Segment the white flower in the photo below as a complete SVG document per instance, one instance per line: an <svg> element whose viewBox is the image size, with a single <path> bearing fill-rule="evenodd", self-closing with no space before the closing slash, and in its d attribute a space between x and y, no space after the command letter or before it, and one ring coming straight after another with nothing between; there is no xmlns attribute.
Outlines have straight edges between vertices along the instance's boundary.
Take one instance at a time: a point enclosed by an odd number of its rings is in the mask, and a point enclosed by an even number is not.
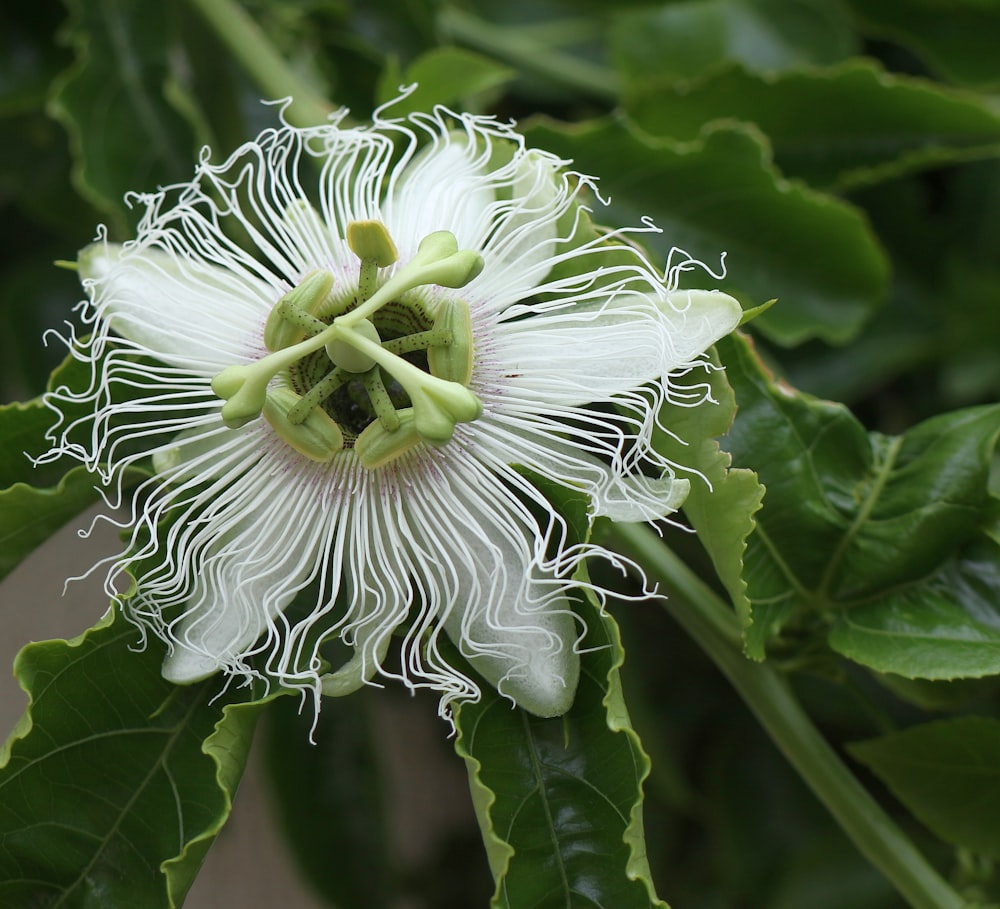
<svg viewBox="0 0 1000 909"><path fill-rule="evenodd" d="M722 293L676 291L677 268L661 278L628 242L592 230L580 197L595 194L591 179L564 171L564 161L532 149L507 124L441 110L400 120L378 113L371 127L346 127L342 114L326 126L269 130L217 166L204 155L193 182L134 198L146 208L135 240L118 247L102 239L81 253L80 271L90 299L80 306L89 337L75 351L93 369L92 387L82 398L62 388L48 399L63 416L50 455L73 454L117 489L134 467L154 468L134 493L129 546L109 563L108 591L128 572L138 587L123 599L128 615L169 643L163 675L184 684L220 671L340 695L380 675L442 691L442 703L479 697L478 685L444 656L442 631L479 673L517 704L538 715L557 715L570 707L577 679L579 626L571 607L577 567L590 555L614 556L591 544L570 544L565 524L531 480L534 476L587 494L593 515L628 521L658 520L679 508L690 483L650 445L659 406L672 398L671 375L692 367L707 346L733 329L741 316L737 302ZM384 661L394 633L402 656L395 672ZM68 416L83 400L91 406L85 420Z"/></svg>

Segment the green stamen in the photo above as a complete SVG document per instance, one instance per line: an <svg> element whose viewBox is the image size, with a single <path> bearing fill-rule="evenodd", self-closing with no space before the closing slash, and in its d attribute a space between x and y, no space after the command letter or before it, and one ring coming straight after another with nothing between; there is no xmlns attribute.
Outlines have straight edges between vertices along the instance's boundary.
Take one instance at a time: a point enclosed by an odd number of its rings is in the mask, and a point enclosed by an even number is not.
<svg viewBox="0 0 1000 909"><path fill-rule="evenodd" d="M397 411L400 424L395 431L389 432L377 421L373 422L360 434L355 443L354 450L364 468L373 469L383 466L396 459L415 446L421 439L416 429L412 407Z"/></svg>
<svg viewBox="0 0 1000 909"><path fill-rule="evenodd" d="M280 299L270 312L264 330L264 341L269 350L276 351L289 347L300 341L305 334L316 334L315 325L319 325L320 332L327 326L315 317L329 296L334 284L334 278L330 272L318 270L307 275L300 284Z"/></svg>
<svg viewBox="0 0 1000 909"><path fill-rule="evenodd" d="M365 388L378 421L387 432L393 432L399 428L400 420L382 380L381 372L378 367L374 367L362 377Z"/></svg>
<svg viewBox="0 0 1000 909"><path fill-rule="evenodd" d="M331 395L350 380L351 374L344 370L335 369L306 392L295 406L289 411L288 418L292 424L303 423L312 409L318 407Z"/></svg>
<svg viewBox="0 0 1000 909"><path fill-rule="evenodd" d="M339 294L341 305L332 307L333 275L327 271L314 271L275 305L265 325L264 341L271 352L253 364L232 366L217 374L211 385L216 394L225 400L221 415L226 425L237 429L262 413L286 444L313 460L326 461L345 446L342 424L360 432L355 444L364 465L377 466L392 460L421 440L440 446L452 438L456 424L479 418L483 404L467 386L472 374L473 341L468 306L460 301L443 301L431 328L383 342L372 318L388 303L405 314L404 294L427 284L458 289L473 279L482 270L482 259L476 252L459 249L455 235L443 230L424 237L413 259L377 288L378 271L397 262L398 252L384 225L373 220L349 223L346 242L362 261L357 295ZM340 418L340 403L323 404L355 376L360 377L374 420L366 425L355 416ZM378 324L392 335L399 332L397 312L391 308ZM291 381L304 395L284 386L268 389L274 376L291 371ZM427 371L403 358L403 354L427 350ZM333 370L313 357L324 349ZM400 395L405 394L411 406L397 411L393 402L401 404ZM383 378L383 370L395 381L391 396ZM417 316L415 329L428 325Z"/></svg>
<svg viewBox="0 0 1000 909"><path fill-rule="evenodd" d="M312 460L319 462L327 462L344 447L343 435L337 423L320 408L312 408L303 422L295 423L289 419L289 414L302 400L292 389L278 387L270 390L262 409L263 415L283 441L295 450Z"/></svg>

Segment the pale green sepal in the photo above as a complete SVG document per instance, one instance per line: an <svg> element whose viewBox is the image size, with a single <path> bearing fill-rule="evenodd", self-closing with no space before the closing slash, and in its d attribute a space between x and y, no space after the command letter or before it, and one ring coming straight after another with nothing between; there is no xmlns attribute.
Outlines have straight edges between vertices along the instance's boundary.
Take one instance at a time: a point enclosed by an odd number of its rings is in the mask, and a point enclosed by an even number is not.
<svg viewBox="0 0 1000 909"><path fill-rule="evenodd" d="M739 323L739 327L743 326L768 310L777 302L777 297L770 300L753 308L744 310Z"/></svg>
<svg viewBox="0 0 1000 909"><path fill-rule="evenodd" d="M435 329L450 332L453 341L447 345L429 347L427 352L428 362L431 374L439 378L467 385L471 378L473 367L473 340L470 311L467 302L455 299L446 299L440 306L436 314L434 324Z"/></svg>
<svg viewBox="0 0 1000 909"><path fill-rule="evenodd" d="M693 289L671 291L665 300L657 302L669 340L672 362L670 367L675 368L696 360L715 343L732 332L740 323L743 313L741 305L734 297L721 291Z"/></svg>
<svg viewBox="0 0 1000 909"><path fill-rule="evenodd" d="M399 427L393 431L387 431L378 420L369 425L358 437L355 443L354 450L364 468L373 469L384 466L407 452L422 440L415 427L413 408L406 408L397 411L400 422Z"/></svg>
<svg viewBox="0 0 1000 909"><path fill-rule="evenodd" d="M111 266L117 262L122 250L122 245L98 241L88 245L78 252L76 265L81 280L98 279L105 277Z"/></svg>
<svg viewBox="0 0 1000 909"><path fill-rule="evenodd" d="M325 463L344 447L344 438L339 426L325 411L318 407L311 410L303 422L294 424L289 418L289 412L302 398L291 389L279 387L269 389L263 408L263 415L283 441L298 452L313 461Z"/></svg>
<svg viewBox="0 0 1000 909"><path fill-rule="evenodd" d="M376 648L374 654L365 653L363 642L356 642L354 655L339 669L320 677L323 697L343 697L356 691L372 678L387 654L391 638L387 633Z"/></svg>

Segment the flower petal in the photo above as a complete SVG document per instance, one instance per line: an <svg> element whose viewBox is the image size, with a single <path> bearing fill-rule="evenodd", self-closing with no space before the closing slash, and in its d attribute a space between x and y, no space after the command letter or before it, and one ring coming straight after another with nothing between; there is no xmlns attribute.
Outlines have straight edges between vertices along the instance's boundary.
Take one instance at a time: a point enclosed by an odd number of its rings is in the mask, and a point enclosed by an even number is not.
<svg viewBox="0 0 1000 909"><path fill-rule="evenodd" d="M244 361L259 349L260 326L273 302L266 284L198 259L180 257L160 250L96 242L80 252L78 260L81 278L93 295L94 306L115 332L133 343L138 350L168 364L202 375L213 375L235 361Z"/></svg>
<svg viewBox="0 0 1000 909"><path fill-rule="evenodd" d="M664 374L689 364L713 344L733 331L739 324L742 317L742 308L737 300L724 292L708 290L670 291L663 300L657 301L661 314L666 340L667 357L663 370Z"/></svg>
<svg viewBox="0 0 1000 909"><path fill-rule="evenodd" d="M546 537L511 491L480 465L468 462L464 471L453 471L448 491L439 490L438 508L447 503L451 533L435 534L439 559L449 566L456 587L443 623L444 630L475 669L516 705L538 716L555 716L564 713L572 704L579 676L579 658L574 647L580 631L565 592L574 585L553 573L555 569L543 563L544 553L537 551ZM427 530L426 515L414 515Z"/></svg>
<svg viewBox="0 0 1000 909"><path fill-rule="evenodd" d="M662 375L665 356L664 339L656 312L644 296L618 300L614 308L580 314L571 309L536 315L513 323L504 323L494 343L498 358L507 372L505 386L553 405L572 407L609 399L620 393L657 379Z"/></svg>

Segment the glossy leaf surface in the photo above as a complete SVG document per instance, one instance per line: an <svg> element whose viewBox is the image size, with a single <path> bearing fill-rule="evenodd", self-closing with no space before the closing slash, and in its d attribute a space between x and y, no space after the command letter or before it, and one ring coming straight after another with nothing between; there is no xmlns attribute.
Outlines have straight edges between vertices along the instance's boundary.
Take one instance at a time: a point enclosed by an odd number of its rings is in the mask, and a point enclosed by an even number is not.
<svg viewBox="0 0 1000 909"><path fill-rule="evenodd" d="M583 611L588 625L585 648L602 648L585 653L579 691L572 709L562 717L541 720L517 709L493 691L485 691L480 703L464 705L456 716L456 750L467 762L472 790L497 887L494 907L614 906L618 909L666 905L654 898L645 849L642 819L642 784L650 768L629 721L617 676L623 652L614 622L590 606Z"/></svg>
<svg viewBox="0 0 1000 909"><path fill-rule="evenodd" d="M50 641L26 646L15 664L15 672L31 701L27 711L0 754L0 905L96 907L110 906L179 907L216 833L225 822L242 772L259 706L244 702L246 692L228 694L210 704L220 690L218 677L190 687L173 686L160 676L161 648L153 644L137 653L138 634L130 623L109 613L98 625L73 641Z"/></svg>
<svg viewBox="0 0 1000 909"><path fill-rule="evenodd" d="M757 514L758 529L750 538L745 575L754 618L747 632L747 651L757 659L785 624L795 624L802 632L830 627L829 643L842 654L878 670L934 680L1000 673L1000 547L982 533L994 507L987 491L991 459L1000 427L1000 406L976 408L936 417L895 438L867 432L845 407L819 400L774 382L745 341L733 337L719 346L742 411L725 442L736 464L754 463L767 490L764 508Z"/></svg>
<svg viewBox="0 0 1000 909"><path fill-rule="evenodd" d="M811 185L842 188L897 177L906 172L1000 153L1000 118L985 100L946 89L925 81L893 75L868 62L853 61L836 67L796 70L775 74L755 74L737 66L712 71L697 80L677 86L638 92L627 105L630 114L642 128L653 135L687 141L696 139L708 121L736 119L754 123L771 139L777 164L787 176L807 180Z"/></svg>
<svg viewBox="0 0 1000 909"><path fill-rule="evenodd" d="M840 342L854 334L876 308L886 289L887 273L883 253L862 216L845 203L784 180L773 167L766 141L756 129L741 127L713 128L689 144L649 138L620 121L605 121L572 127L539 122L526 131L531 142L572 159L580 170L601 175L601 191L610 198L610 209L599 212L601 221L636 226L649 217L663 233L643 235L642 240L662 262L676 246L716 269L722 251L731 275L721 280L691 271L684 280L730 291L751 307L778 296L780 304L762 316L756 324L783 343L792 344L813 336Z"/></svg>

